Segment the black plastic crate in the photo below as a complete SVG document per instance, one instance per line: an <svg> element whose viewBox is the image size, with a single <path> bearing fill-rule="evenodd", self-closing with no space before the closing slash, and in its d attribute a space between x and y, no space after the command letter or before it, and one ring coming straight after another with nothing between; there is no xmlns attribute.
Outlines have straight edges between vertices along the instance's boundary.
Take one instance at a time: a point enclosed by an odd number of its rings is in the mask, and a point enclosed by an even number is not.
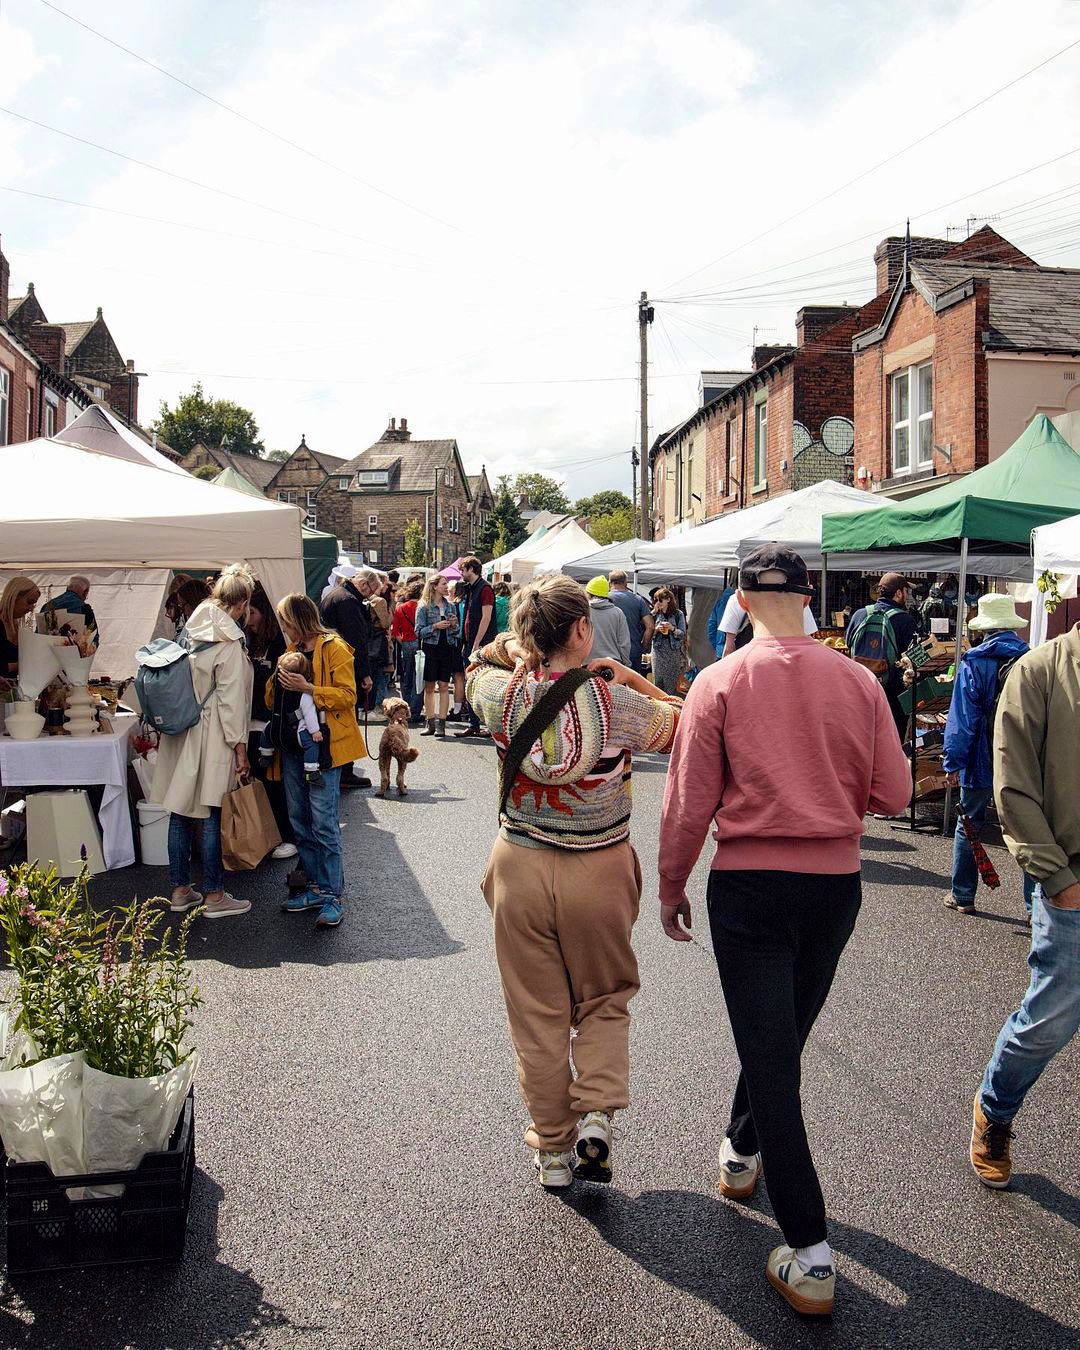
<svg viewBox="0 0 1080 1350"><path fill-rule="evenodd" d="M148 1153L134 1171L55 1177L46 1163L17 1163L4 1159L7 1206L7 1263L9 1276L100 1266L180 1260L183 1252L195 1158L194 1097L190 1092L166 1152ZM66 1193L70 1187L124 1185L122 1195L73 1201Z"/></svg>

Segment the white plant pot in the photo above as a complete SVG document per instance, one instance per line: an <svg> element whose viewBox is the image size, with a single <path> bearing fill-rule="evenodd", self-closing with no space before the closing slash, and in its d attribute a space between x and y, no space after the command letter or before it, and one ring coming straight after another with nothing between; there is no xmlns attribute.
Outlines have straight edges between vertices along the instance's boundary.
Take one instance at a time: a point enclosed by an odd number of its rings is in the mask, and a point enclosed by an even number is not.
<svg viewBox="0 0 1080 1350"><path fill-rule="evenodd" d="M35 739L40 735L45 723L45 718L33 711L12 716L10 714L6 721L6 730L11 739L18 741L30 741Z"/></svg>
<svg viewBox="0 0 1080 1350"><path fill-rule="evenodd" d="M19 657L18 688L25 698L35 700L45 688L57 678L61 670L58 653L62 640L51 635L34 633L28 629L22 628L19 633Z"/></svg>

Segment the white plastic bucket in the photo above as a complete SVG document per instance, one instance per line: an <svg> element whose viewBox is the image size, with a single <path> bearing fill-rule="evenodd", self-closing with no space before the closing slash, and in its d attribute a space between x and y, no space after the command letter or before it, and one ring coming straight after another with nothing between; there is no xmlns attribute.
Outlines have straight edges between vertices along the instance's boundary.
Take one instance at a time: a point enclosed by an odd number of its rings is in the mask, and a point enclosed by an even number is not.
<svg viewBox="0 0 1080 1350"><path fill-rule="evenodd" d="M169 812L160 804L148 802L144 800L137 803L139 822L142 862L146 865L169 865L168 847Z"/></svg>

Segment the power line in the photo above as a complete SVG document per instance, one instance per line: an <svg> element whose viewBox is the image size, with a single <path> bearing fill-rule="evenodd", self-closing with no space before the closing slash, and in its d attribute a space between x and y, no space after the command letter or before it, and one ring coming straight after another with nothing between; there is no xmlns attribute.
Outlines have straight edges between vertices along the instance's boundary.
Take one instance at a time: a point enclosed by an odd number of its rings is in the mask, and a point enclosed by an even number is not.
<svg viewBox="0 0 1080 1350"><path fill-rule="evenodd" d="M279 374L252 374L196 371L179 369L152 368L146 373L167 376L182 376L186 378L250 381L266 381L276 383L323 384L368 386L407 383L403 380L341 378L333 375L307 377ZM498 386L528 386L638 382L637 375L623 376L554 378L514 380L461 380L456 383L481 387ZM684 378L699 373L693 370L651 376L652 379L665 379Z"/></svg>
<svg viewBox="0 0 1080 1350"><path fill-rule="evenodd" d="M90 33L99 39L218 108L291 149L348 178L362 187L444 227L462 233L460 227L359 176L315 151L287 137L208 93L111 37L94 28L88 23L47 0L39 0L39 3Z"/></svg>
<svg viewBox="0 0 1080 1350"><path fill-rule="evenodd" d="M815 200L803 206L785 218L732 248L712 261L679 278L664 289L670 289L695 276L811 211L951 126L1043 68L1064 54L1080 45L1078 38L945 121Z"/></svg>
<svg viewBox="0 0 1080 1350"><path fill-rule="evenodd" d="M146 170L167 177L184 184L275 215L306 227L320 229L361 243L430 262L436 262L432 258L361 236L320 221L296 215L271 205L187 176L30 117L11 108L0 105L0 113L52 134L109 155Z"/></svg>

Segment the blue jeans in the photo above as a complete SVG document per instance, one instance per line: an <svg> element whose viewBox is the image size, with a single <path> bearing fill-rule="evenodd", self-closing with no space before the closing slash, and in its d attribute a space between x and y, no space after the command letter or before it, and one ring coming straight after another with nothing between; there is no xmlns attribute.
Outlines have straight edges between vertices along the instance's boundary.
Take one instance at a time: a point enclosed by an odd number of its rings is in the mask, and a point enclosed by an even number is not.
<svg viewBox="0 0 1080 1350"><path fill-rule="evenodd" d="M215 893L224 890L224 871L221 846L221 808L210 808L209 818L200 820L170 812L168 839L168 847L171 884L175 889L191 885L191 867L195 826L201 825L201 849L204 893Z"/></svg>
<svg viewBox="0 0 1080 1350"><path fill-rule="evenodd" d="M306 771L315 771L319 769L321 744L313 739L313 735L305 727L301 726L298 729L298 739L302 754L302 758Z"/></svg>
<svg viewBox="0 0 1080 1350"><path fill-rule="evenodd" d="M294 752L284 752L281 756L287 805L302 866L312 889L326 895L341 898L344 886L341 836L339 823L340 767L323 770L320 782L306 782L302 755Z"/></svg>
<svg viewBox="0 0 1080 1350"><path fill-rule="evenodd" d="M416 657L419 647L419 641L403 641L398 643L398 666L401 696L409 705L412 718L420 718L422 707L422 692L416 688Z"/></svg>
<svg viewBox="0 0 1080 1350"><path fill-rule="evenodd" d="M1001 1030L983 1080L980 1095L986 1117L1000 1123L1009 1123L1021 1108L1027 1094L1054 1055L1070 1041L1080 1027L1080 911L1060 909L1047 902L1040 886L1035 892L1032 919L1032 946L1028 961L1031 972L1030 984L1019 1009L1011 1015Z"/></svg>
<svg viewBox="0 0 1080 1350"><path fill-rule="evenodd" d="M383 700L387 697L390 683L390 672L381 667L372 672L373 685L370 694L372 711L379 709Z"/></svg>
<svg viewBox="0 0 1080 1350"><path fill-rule="evenodd" d="M993 788L961 787L955 832L952 869L952 895L958 902L974 905L979 879L977 865L970 845L964 832L960 816L965 813L977 830L981 831L985 821L988 808L993 798ZM1032 913L1032 896L1035 886L1033 879L1024 873L1023 890L1025 907L1028 913Z"/></svg>

